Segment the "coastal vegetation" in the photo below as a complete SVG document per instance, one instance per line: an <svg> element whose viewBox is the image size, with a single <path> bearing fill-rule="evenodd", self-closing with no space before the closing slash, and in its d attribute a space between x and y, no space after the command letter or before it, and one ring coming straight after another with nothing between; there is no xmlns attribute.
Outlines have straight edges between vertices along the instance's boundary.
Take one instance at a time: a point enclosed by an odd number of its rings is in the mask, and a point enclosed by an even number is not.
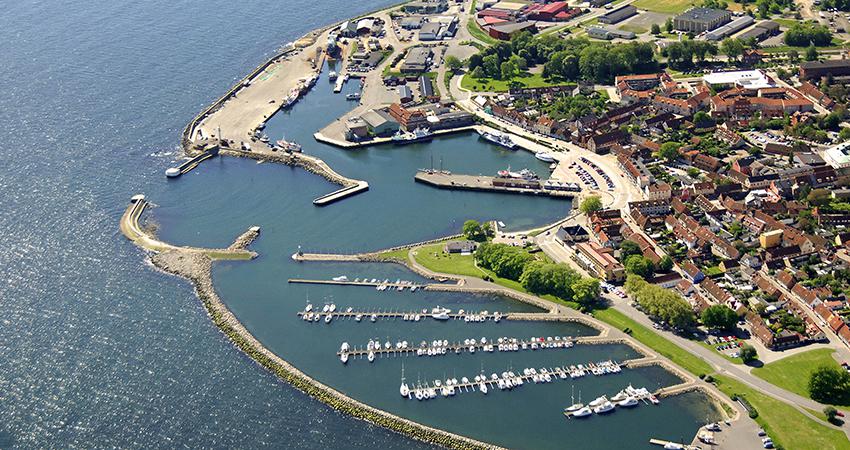
<svg viewBox="0 0 850 450"><path fill-rule="evenodd" d="M492 230L489 224L482 224L475 220L468 220L463 223L462 233L466 238L474 241L481 242L487 239L488 236L492 234Z"/></svg>
<svg viewBox="0 0 850 450"><path fill-rule="evenodd" d="M773 439L778 448L801 450L850 450L850 442L841 430L835 429L808 417L794 407L788 404L764 394L730 377L723 375L714 375L713 377L719 389L733 398L739 398L747 402L757 413L755 420Z"/></svg>

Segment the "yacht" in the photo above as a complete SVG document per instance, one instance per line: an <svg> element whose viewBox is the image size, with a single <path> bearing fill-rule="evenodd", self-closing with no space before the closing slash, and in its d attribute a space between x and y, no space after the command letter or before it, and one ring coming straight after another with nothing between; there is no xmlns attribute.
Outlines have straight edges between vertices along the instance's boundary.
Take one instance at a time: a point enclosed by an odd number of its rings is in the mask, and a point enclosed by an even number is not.
<svg viewBox="0 0 850 450"><path fill-rule="evenodd" d="M324 321L327 325L328 324L332 321L332 316L331 314L327 314L325 317Z"/></svg>
<svg viewBox="0 0 850 450"><path fill-rule="evenodd" d="M336 305L333 303L332 302L329 306L329 312L331 313L335 312L336 309Z"/></svg>
<svg viewBox="0 0 850 450"><path fill-rule="evenodd" d="M588 406L594 408L604 404L604 403L608 402L608 399L604 396L600 396L589 403Z"/></svg>
<svg viewBox="0 0 850 450"><path fill-rule="evenodd" d="M619 402L628 398L629 394L628 396L625 391L621 390L620 392L613 396L612 396L610 400L614 402Z"/></svg>
<svg viewBox="0 0 850 450"><path fill-rule="evenodd" d="M488 389L486 383L482 382L480 382L479 385L479 389L482 393L486 395L488 391Z"/></svg>
<svg viewBox="0 0 850 450"><path fill-rule="evenodd" d="M393 135L392 140L395 143L400 145L429 140L433 137L433 133L429 129L420 127L412 131L404 132L400 131Z"/></svg>
<svg viewBox="0 0 850 450"><path fill-rule="evenodd" d="M493 130L492 132L479 129L477 132L481 138L486 140L490 142L507 148L512 150L516 149L517 145L510 137L509 135Z"/></svg>
<svg viewBox="0 0 850 450"><path fill-rule="evenodd" d="M598 414L602 414L610 412L614 410L614 405L610 402L606 400L604 403L594 408L593 409L594 412Z"/></svg>
<svg viewBox="0 0 850 450"><path fill-rule="evenodd" d="M313 308L313 305L309 303L308 303L305 308L305 312L311 312Z"/></svg>
<svg viewBox="0 0 850 450"><path fill-rule="evenodd" d="M336 71L330 71L328 75L328 79L331 81L335 81L338 77L338 75Z"/></svg>
<svg viewBox="0 0 850 450"><path fill-rule="evenodd" d="M576 411L571 413L571 417L573 417L580 418L589 416L593 414L593 412L590 407L583 407Z"/></svg>
<svg viewBox="0 0 850 450"><path fill-rule="evenodd" d="M618 406L625 407L631 407L636 406L638 405L638 401L633 397L627 397L627 398L619 402L618 401Z"/></svg>
<svg viewBox="0 0 850 450"><path fill-rule="evenodd" d="M343 364L345 364L347 363L349 358L349 354L346 352L345 352L341 354L340 359Z"/></svg>
<svg viewBox="0 0 850 450"><path fill-rule="evenodd" d="M355 321L360 322L362 319L362 314L357 314L355 317Z"/></svg>
<svg viewBox="0 0 850 450"><path fill-rule="evenodd" d="M581 392L579 392L579 402L577 403L574 402L574 397L572 394L573 388L571 388L571 402L573 402L570 406L564 409L565 414L566 413L572 413L581 409L585 406L581 401Z"/></svg>
<svg viewBox="0 0 850 450"><path fill-rule="evenodd" d="M535 152L535 157L539 160L550 163L552 163L556 161L554 157L549 153L541 151L536 153Z"/></svg>
<svg viewBox="0 0 850 450"><path fill-rule="evenodd" d="M360 100L361 98L361 93L359 92L354 92L346 95L346 99L349 100L353 101Z"/></svg>
<svg viewBox="0 0 850 450"><path fill-rule="evenodd" d="M344 276L341 276L333 277L332 280L338 282L345 282L349 281L348 277L343 275Z"/></svg>
<svg viewBox="0 0 850 450"><path fill-rule="evenodd" d="M404 397L408 397L410 393L410 390L408 386L405 382L404 371L404 366L402 363L402 371L401 382L399 390L401 396Z"/></svg>
<svg viewBox="0 0 850 450"><path fill-rule="evenodd" d="M433 319L440 320L446 320L450 319L449 314L451 310L437 306L431 310L431 315Z"/></svg>
<svg viewBox="0 0 850 450"><path fill-rule="evenodd" d="M370 363L375 361L375 353L371 351L370 351L367 356L367 358Z"/></svg>

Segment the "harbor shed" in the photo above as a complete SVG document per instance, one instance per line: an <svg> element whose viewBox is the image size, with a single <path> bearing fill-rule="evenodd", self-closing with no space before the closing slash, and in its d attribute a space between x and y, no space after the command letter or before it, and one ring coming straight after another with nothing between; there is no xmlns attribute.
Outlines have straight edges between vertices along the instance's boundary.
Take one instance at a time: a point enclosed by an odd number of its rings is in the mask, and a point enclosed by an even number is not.
<svg viewBox="0 0 850 450"><path fill-rule="evenodd" d="M523 31L528 31L532 33L536 33L537 29L533 22L507 22L505 23L491 26L488 32L489 36L496 39L508 41L513 36Z"/></svg>
<svg viewBox="0 0 850 450"><path fill-rule="evenodd" d="M399 130L399 124L387 113L379 109L372 109L362 114L360 117L367 126L369 132L378 136L385 136L390 135Z"/></svg>
<svg viewBox="0 0 850 450"><path fill-rule="evenodd" d="M419 41L430 41L437 40L441 27L439 23L429 22L422 25L419 34Z"/></svg>
<svg viewBox="0 0 850 450"><path fill-rule="evenodd" d="M477 247L477 243L473 241L466 240L462 241L454 241L446 243L444 247L445 252L450 254L454 253L458 253L462 255L471 255L475 251Z"/></svg>
<svg viewBox="0 0 850 450"><path fill-rule="evenodd" d="M632 5L625 5L618 8L612 10L602 15L598 18L599 23L610 24L614 24L634 15L637 14L637 8Z"/></svg>
<svg viewBox="0 0 850 450"><path fill-rule="evenodd" d="M409 50L401 67L401 72L406 73L417 73L426 71L428 67L429 59L431 55L431 49L424 47L414 47Z"/></svg>
<svg viewBox="0 0 850 450"><path fill-rule="evenodd" d="M397 91L399 95L400 101L402 104L410 102L413 100L413 94L411 89L406 85L402 85L397 87Z"/></svg>

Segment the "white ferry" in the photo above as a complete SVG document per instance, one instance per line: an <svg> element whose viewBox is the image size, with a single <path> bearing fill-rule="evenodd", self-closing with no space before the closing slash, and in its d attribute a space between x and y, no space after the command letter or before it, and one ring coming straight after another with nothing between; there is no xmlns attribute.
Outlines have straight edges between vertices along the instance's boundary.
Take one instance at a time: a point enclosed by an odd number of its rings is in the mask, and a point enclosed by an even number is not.
<svg viewBox="0 0 850 450"><path fill-rule="evenodd" d="M478 133L480 137L490 142L507 148L512 150L516 149L517 145L508 135L497 131L490 132L478 129Z"/></svg>

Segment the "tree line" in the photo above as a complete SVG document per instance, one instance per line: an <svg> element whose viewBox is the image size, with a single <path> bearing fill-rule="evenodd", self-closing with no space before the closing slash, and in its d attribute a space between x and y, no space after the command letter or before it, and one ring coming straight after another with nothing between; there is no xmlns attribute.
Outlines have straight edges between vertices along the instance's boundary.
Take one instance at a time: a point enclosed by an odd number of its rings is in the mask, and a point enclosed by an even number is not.
<svg viewBox="0 0 850 450"><path fill-rule="evenodd" d="M482 243L475 253L475 261L480 267L491 270L499 277L521 282L522 287L530 292L541 295L551 294L563 300L576 302L583 306L589 306L598 298L600 290L599 279L583 277L576 271L564 264L558 264L535 260L533 256L518 248L504 244Z"/></svg>
<svg viewBox="0 0 850 450"><path fill-rule="evenodd" d="M677 328L687 328L695 324L695 316L689 303L675 292L647 282L640 275L630 274L627 278L625 285L626 292L635 299L647 315L656 317Z"/></svg>

